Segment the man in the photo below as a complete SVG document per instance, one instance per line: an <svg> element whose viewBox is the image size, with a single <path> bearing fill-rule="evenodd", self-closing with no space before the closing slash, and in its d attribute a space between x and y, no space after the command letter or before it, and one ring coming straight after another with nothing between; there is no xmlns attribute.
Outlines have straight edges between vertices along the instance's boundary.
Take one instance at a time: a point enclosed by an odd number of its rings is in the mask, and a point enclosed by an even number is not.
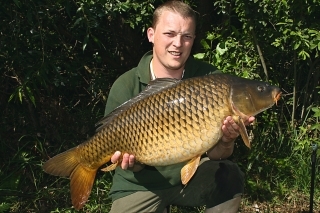
<svg viewBox="0 0 320 213"><path fill-rule="evenodd" d="M166 212L166 206L173 204L187 206L199 206L206 205L206 212L237 212L240 203L244 185L243 174L235 164L225 159L233 153L234 141L238 135L238 126L229 115L222 124L223 136L216 146L207 152L207 157L203 158L197 171L186 187L181 184L180 177L180 171L184 163L162 167L152 167L136 163L133 155L117 152L112 156L111 161L116 163L123 156L121 166L116 169L110 194L113 201L111 213L128 212ZM168 1L156 9L153 16L153 25L147 31L148 40L153 44L153 50L143 56L138 66L120 76L115 82L110 91L106 107L105 114L109 114L115 108L139 93L146 87L150 80L157 78L171 78L182 79L209 74L218 70L212 65L193 59L190 55L195 36L196 24L196 17L194 11L187 5L180 1ZM248 123L253 121L254 117L244 118Z"/></svg>

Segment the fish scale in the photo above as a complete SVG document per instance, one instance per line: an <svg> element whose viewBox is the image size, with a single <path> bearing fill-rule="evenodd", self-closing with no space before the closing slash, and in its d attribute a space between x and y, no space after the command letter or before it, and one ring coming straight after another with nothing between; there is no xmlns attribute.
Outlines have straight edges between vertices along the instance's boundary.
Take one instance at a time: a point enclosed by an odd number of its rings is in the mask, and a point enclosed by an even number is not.
<svg viewBox="0 0 320 213"><path fill-rule="evenodd" d="M187 162L181 171L181 180L184 185L191 179L197 168L201 155L217 144L222 135L221 127L224 119L230 115L239 126L241 135L246 145L250 145L248 137L241 117L252 116L272 106L280 97L280 89L263 82L250 80L224 74L214 74L185 80L165 79L157 79L149 84L145 90L119 107L99 122L100 126L95 135L85 142L50 159L43 166L44 171L51 174L61 176L70 176L71 182L71 196L74 207L79 210L88 199L97 170L109 161L115 151L133 154L136 160L151 166L164 166L183 162ZM119 162L107 166L103 171L109 171L115 169Z"/></svg>

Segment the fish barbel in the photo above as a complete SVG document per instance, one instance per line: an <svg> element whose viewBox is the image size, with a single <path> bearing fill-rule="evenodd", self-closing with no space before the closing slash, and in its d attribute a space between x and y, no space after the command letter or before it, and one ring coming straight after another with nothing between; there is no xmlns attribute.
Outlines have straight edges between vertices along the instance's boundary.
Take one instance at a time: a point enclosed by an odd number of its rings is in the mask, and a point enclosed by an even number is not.
<svg viewBox="0 0 320 213"><path fill-rule="evenodd" d="M90 194L97 170L109 161L115 151L133 154L138 162L152 166L162 166L185 162L186 164L181 171L181 182L186 185L196 171L201 155L214 146L222 136L222 123L227 116L232 116L240 128L240 134L245 144L251 147L242 117L254 116L270 107L279 100L281 93L279 88L260 81L250 80L226 74L212 74L210 75L182 80L164 78L152 81L140 94L121 105L99 122L97 132L85 142L79 145L53 157L43 164L43 168L45 172L53 175L70 177L70 183L72 203L76 209L82 208ZM114 163L102 170L109 171L115 169L118 163Z"/></svg>

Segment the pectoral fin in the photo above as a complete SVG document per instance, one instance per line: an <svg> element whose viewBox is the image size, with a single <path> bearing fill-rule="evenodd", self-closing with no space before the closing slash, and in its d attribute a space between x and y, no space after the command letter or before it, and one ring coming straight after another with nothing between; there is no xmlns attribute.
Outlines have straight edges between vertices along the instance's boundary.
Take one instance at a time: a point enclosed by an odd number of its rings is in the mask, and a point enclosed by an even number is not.
<svg viewBox="0 0 320 213"><path fill-rule="evenodd" d="M181 178L182 184L186 185L190 180L196 171L200 161L200 156L197 156L189 161L181 170Z"/></svg>
<svg viewBox="0 0 320 213"><path fill-rule="evenodd" d="M240 128L239 131L242 138L245 144L248 148L251 148L251 146L248 134L244 123L241 117L239 116L233 116L233 120L237 123Z"/></svg>
<svg viewBox="0 0 320 213"><path fill-rule="evenodd" d="M119 164L119 160L118 162L112 164L100 170L106 172L114 170L118 165Z"/></svg>

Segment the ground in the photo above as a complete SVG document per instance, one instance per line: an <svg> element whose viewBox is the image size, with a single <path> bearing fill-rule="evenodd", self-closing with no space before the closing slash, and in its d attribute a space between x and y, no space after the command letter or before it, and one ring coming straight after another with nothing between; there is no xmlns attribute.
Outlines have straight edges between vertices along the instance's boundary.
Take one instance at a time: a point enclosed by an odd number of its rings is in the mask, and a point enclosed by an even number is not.
<svg viewBox="0 0 320 213"><path fill-rule="evenodd" d="M282 201L283 202L277 201L279 202L261 202L249 201L248 199L244 198L242 202L241 206L239 210L239 213L308 213L310 212L309 205L309 197L303 195L298 198L294 199L290 198L288 198L286 202ZM171 213L203 213L204 208L202 207L179 207L173 206L171 210ZM320 207L319 202L315 202L313 208L313 213L320 213Z"/></svg>

